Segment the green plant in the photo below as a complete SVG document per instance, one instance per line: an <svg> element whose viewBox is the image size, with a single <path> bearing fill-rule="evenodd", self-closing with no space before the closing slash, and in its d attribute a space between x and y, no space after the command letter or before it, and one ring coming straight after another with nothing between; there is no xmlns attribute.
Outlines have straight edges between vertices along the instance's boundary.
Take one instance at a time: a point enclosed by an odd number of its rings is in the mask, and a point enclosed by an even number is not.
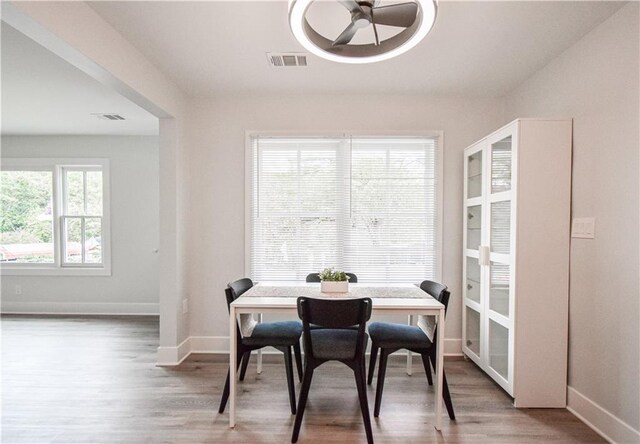
<svg viewBox="0 0 640 444"><path fill-rule="evenodd" d="M334 270L333 268L326 268L320 272L319 276L322 281L349 281L349 276L343 271Z"/></svg>

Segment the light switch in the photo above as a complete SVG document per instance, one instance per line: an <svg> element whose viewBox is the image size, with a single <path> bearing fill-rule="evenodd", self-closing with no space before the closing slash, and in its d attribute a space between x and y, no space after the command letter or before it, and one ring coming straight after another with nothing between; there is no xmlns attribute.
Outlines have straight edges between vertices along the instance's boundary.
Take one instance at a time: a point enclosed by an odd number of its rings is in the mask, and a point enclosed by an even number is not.
<svg viewBox="0 0 640 444"><path fill-rule="evenodd" d="M577 218L573 219L572 226L572 232L571 236L574 238L578 238L595 239L595 218L590 217L588 218Z"/></svg>

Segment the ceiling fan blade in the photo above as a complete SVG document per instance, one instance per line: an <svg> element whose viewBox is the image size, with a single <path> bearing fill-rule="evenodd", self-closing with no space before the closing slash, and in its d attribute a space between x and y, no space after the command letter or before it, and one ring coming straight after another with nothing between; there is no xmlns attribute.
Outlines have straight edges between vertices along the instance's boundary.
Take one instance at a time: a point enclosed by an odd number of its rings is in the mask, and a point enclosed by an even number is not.
<svg viewBox="0 0 640 444"><path fill-rule="evenodd" d="M354 0L339 0L337 1L341 4L352 13L357 12L363 12L359 4Z"/></svg>
<svg viewBox="0 0 640 444"><path fill-rule="evenodd" d="M393 26L406 28L412 26L417 17L418 7L416 3L412 2L376 7L372 8L372 17L376 24L381 25Z"/></svg>
<svg viewBox="0 0 640 444"><path fill-rule="evenodd" d="M345 45L349 43L353 38L359 28L353 23L352 23L333 41L332 46Z"/></svg>
<svg viewBox="0 0 640 444"><path fill-rule="evenodd" d="M378 32L377 29L375 22L372 21L371 23L373 28L375 40L375 44L376 46L380 45Z"/></svg>

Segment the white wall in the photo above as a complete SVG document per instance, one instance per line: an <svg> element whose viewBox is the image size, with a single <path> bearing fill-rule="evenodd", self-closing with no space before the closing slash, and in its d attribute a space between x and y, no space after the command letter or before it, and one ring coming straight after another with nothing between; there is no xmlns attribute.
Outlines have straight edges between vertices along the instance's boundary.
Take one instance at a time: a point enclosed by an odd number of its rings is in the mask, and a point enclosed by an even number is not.
<svg viewBox="0 0 640 444"><path fill-rule="evenodd" d="M639 3L626 6L505 98L505 122L517 117L566 117L574 119L574 138L572 211L573 217L596 217L596 236L594 240L572 239L570 288L569 403L571 407L612 439L621 442L640 442L640 399L639 218Z"/></svg>
<svg viewBox="0 0 640 444"><path fill-rule="evenodd" d="M16 157L93 157L108 158L110 162L111 196L111 256L112 276L73 277L55 276L2 276L2 312L158 313L158 254L153 251L158 248L159 236L159 160L158 137L148 136L2 136L2 159ZM22 295L15 295L15 284L22 285Z"/></svg>
<svg viewBox="0 0 640 444"><path fill-rule="evenodd" d="M159 253L160 341L157 360L160 365L175 365L186 356L187 351L184 346L189 332L189 316L181 311L182 301L186 296L185 263L187 258L184 239L188 214L185 210L186 187L184 183L188 174L184 158L186 138L185 114L186 98L174 82L161 72L105 21L85 2L39 2L5 1L1 3L2 20L97 80L107 85L160 119L160 149L159 153L160 173L160 249Z"/></svg>
<svg viewBox="0 0 640 444"><path fill-rule="evenodd" d="M198 337L196 349L205 350L228 350L228 317L223 290L229 281L243 276L245 260L244 228L245 212L245 131L386 131L444 130L444 241L443 280L452 292L446 332L448 340L446 352L460 352L461 325L462 173L462 152L465 147L497 128L502 116L500 101L486 99L436 98L409 96L331 96L277 97L252 98L235 97L194 100L190 105L189 132L190 208L188 289L191 303L191 335Z"/></svg>

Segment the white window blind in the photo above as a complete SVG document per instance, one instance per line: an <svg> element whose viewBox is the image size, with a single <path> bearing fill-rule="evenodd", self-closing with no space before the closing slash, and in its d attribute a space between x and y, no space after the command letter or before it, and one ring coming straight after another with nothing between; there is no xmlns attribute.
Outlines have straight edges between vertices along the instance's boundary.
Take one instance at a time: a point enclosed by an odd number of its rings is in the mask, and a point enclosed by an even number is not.
<svg viewBox="0 0 640 444"><path fill-rule="evenodd" d="M251 277L256 280L304 280L307 274L329 267L334 267L355 273L361 282L419 282L425 279L436 279L438 272L438 139L433 137L377 138L257 138L252 139L251 195L249 252Z"/></svg>

